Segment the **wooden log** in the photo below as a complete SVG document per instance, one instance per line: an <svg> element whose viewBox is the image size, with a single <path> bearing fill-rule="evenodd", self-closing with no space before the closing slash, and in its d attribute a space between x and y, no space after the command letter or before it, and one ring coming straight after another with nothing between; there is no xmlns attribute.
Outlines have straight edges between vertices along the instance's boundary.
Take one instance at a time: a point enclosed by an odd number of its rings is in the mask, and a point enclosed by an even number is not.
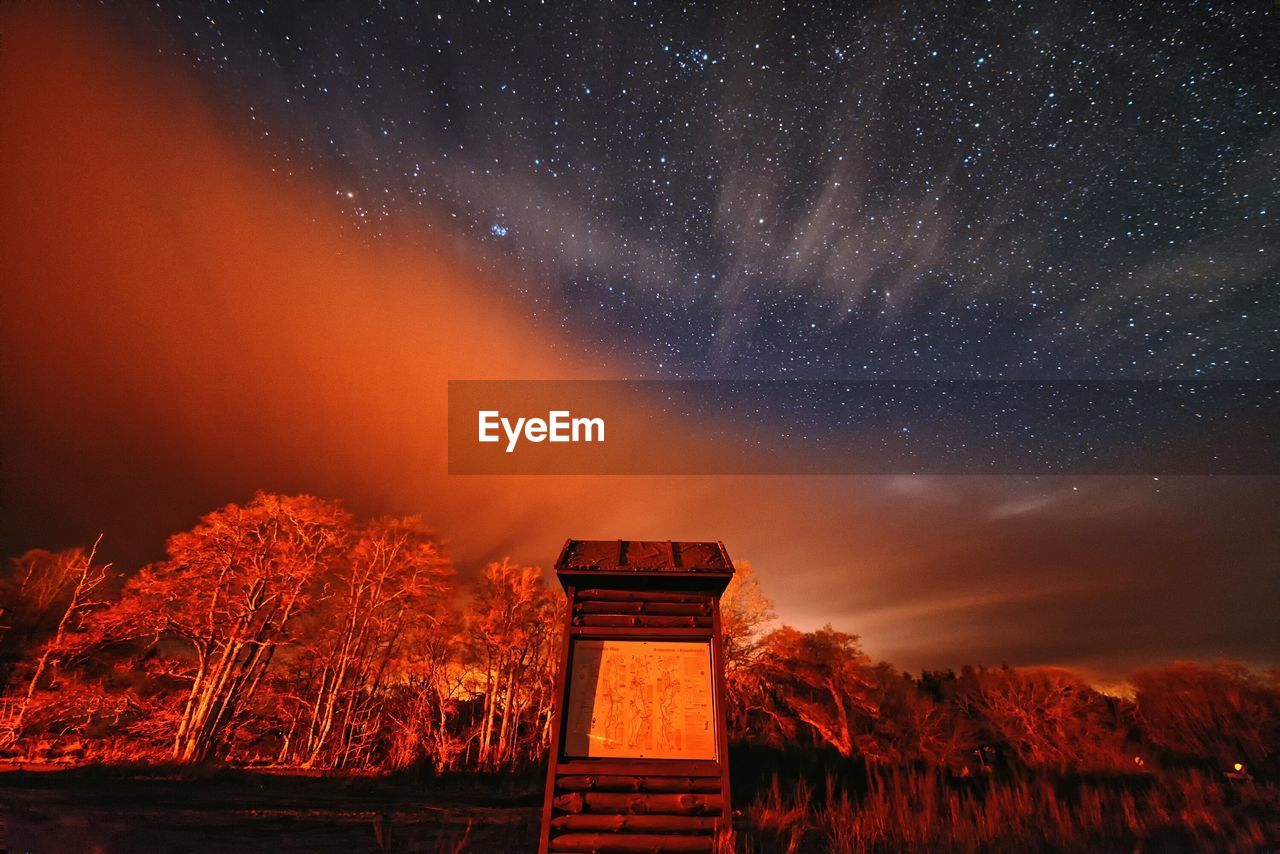
<svg viewBox="0 0 1280 854"><path fill-rule="evenodd" d="M556 781L556 788L561 791L597 791L679 793L685 792L719 794L721 783L719 777L676 777L633 775L569 775L559 777Z"/></svg>
<svg viewBox="0 0 1280 854"><path fill-rule="evenodd" d="M690 628L686 625L671 627L652 626L647 624L622 626L585 626L571 620L569 634L571 638L587 636L596 639L620 638L630 640L639 640L650 639L666 641L673 640L694 640L710 642L714 629L714 621L712 626ZM707 618L687 618L699 621Z"/></svg>
<svg viewBox="0 0 1280 854"><path fill-rule="evenodd" d="M718 818L662 815L623 815L577 814L558 816L552 820L552 829L559 832L660 833L681 833L685 834L714 833Z"/></svg>
<svg viewBox="0 0 1280 854"><path fill-rule="evenodd" d="M573 792L568 794L558 796L553 799L553 807L556 809L566 813L575 814L582 813L586 807L585 796L582 792Z"/></svg>
<svg viewBox="0 0 1280 854"><path fill-rule="evenodd" d="M563 812L575 814L581 812L623 814L712 815L719 813L723 806L723 798L718 794L697 794L693 793L671 794L573 792L555 797L553 804Z"/></svg>
<svg viewBox="0 0 1280 854"><path fill-rule="evenodd" d="M588 589L576 591L576 600L584 601L641 602L645 601L677 603L705 603L710 601L710 597L702 594L656 591L613 590L607 589Z"/></svg>
<svg viewBox="0 0 1280 854"><path fill-rule="evenodd" d="M549 850L555 852L589 852L593 854L663 854L667 852L684 854L688 852L713 852L714 836L676 836L672 835L571 833L551 837Z"/></svg>
<svg viewBox="0 0 1280 854"><path fill-rule="evenodd" d="M711 603L621 602L612 602L580 601L574 604L574 612L582 614L634 614L672 616L711 616Z"/></svg>
<svg viewBox="0 0 1280 854"><path fill-rule="evenodd" d="M581 775L585 776L620 775L664 776L673 777L722 777L723 769L720 763L713 760L608 759L565 759L556 764L557 775Z"/></svg>
<svg viewBox="0 0 1280 854"><path fill-rule="evenodd" d="M712 624L712 617L680 616L616 615L594 614L586 614L573 617L573 624L579 626L614 627L698 628L710 628Z"/></svg>

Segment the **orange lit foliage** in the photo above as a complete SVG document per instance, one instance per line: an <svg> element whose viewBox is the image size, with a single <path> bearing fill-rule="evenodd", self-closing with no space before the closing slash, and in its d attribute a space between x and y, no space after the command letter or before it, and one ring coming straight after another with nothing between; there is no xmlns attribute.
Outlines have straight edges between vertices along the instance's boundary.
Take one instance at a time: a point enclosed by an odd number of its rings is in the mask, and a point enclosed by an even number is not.
<svg viewBox="0 0 1280 854"><path fill-rule="evenodd" d="M337 504L308 496L284 497L260 493L247 506L229 505L204 517L194 530L172 536L167 544L168 560L145 568L126 586L121 606L129 631L178 642L183 653L169 652L171 645L161 645L156 652L172 663L171 675L190 685L175 711L171 753L179 761L199 761L224 751L227 732L248 706L291 622L314 605L321 577L346 544L348 517Z"/></svg>
<svg viewBox="0 0 1280 854"><path fill-rule="evenodd" d="M1020 767L1074 770L1124 767L1127 762L1122 748L1127 727L1122 712L1118 713L1115 702L1107 699L1070 672L1052 667L1023 670L1000 668L967 671L962 678L958 697L961 707L979 722L987 743L996 746L1009 760Z"/></svg>
<svg viewBox="0 0 1280 854"><path fill-rule="evenodd" d="M403 679L405 645L441 629L443 612L453 593L451 568L418 518L382 518L367 523L329 577L322 580L322 606L317 609L295 683L303 687L281 757L304 767L340 768L367 764L385 727L387 684Z"/></svg>
<svg viewBox="0 0 1280 854"><path fill-rule="evenodd" d="M745 715L756 685L755 669L759 663L763 650L764 629L776 618L772 602L764 593L749 561L737 563L735 574L721 598L720 606L730 723L730 729L743 729L746 725Z"/></svg>
<svg viewBox="0 0 1280 854"><path fill-rule="evenodd" d="M756 679L752 694L754 719L778 740L791 741L802 726L845 758L867 748L874 720L879 710L873 691L868 658L862 651L856 636L837 631L828 626L815 632L806 633L784 626L765 637L755 673Z"/></svg>
<svg viewBox="0 0 1280 854"><path fill-rule="evenodd" d="M470 701L464 687L467 671L458 661L464 638L461 617L453 603L445 602L434 616L433 623L409 625L402 648L401 678L388 685L386 726L389 730L385 763L388 768L403 769L426 759L437 772L459 768L463 752L471 741L469 730L461 724L460 714Z"/></svg>
<svg viewBox="0 0 1280 854"><path fill-rule="evenodd" d="M1223 768L1231 768L1237 763L1256 770L1276 765L1280 746L1280 691L1240 665L1227 662L1206 666L1188 662L1179 662L1169 666L1139 671L1133 678L1138 718L1149 740L1176 755L1212 759Z"/></svg>
<svg viewBox="0 0 1280 854"><path fill-rule="evenodd" d="M504 764L514 765L524 756L540 756L549 743L553 705L554 669L562 628L564 596L551 592L544 583L539 569L514 565L505 560L488 565L476 586L473 600L467 616L470 660L476 670L476 691L483 696L477 748L478 763L481 768L496 768Z"/></svg>
<svg viewBox="0 0 1280 854"><path fill-rule="evenodd" d="M25 554L0 578L5 732L2 754L36 761L127 758L355 770L427 765L436 769L515 770L542 761L550 740L564 601L537 569L502 561L485 566L468 590L459 590L439 544L416 517L356 521L334 501L260 493L245 505L227 505L167 542L168 559L140 570L124 584L89 549ZM910 766L952 776L1160 770L1163 764L1192 761L1268 774L1280 752L1280 690L1239 665L1176 665L1137 674L1135 703L1101 695L1066 670L970 669L911 677L886 664L873 665L854 636L827 627L810 633L785 626L771 630L773 607L746 563L722 600L731 739L790 751L830 753L884 770Z"/></svg>
<svg viewBox="0 0 1280 854"><path fill-rule="evenodd" d="M271 764L322 769L398 768L425 761L440 770L462 767L517 768L540 760L549 742L564 597L545 586L540 569L503 562L490 565L476 583L464 620L450 564L418 518L381 518L358 524L336 502L260 493L245 506L231 504L204 517L194 529L169 538L167 559L138 571L111 606L94 611L86 596L104 581L106 570L84 552L28 554L5 580L5 613L24 616L8 637L23 675L21 690L9 685L4 703L11 724L30 706L44 711L30 727L11 727L9 755L53 759L51 744L62 741L61 758L81 757L90 734L96 756ZM62 661L76 665L53 682L49 674Z"/></svg>
<svg viewBox="0 0 1280 854"><path fill-rule="evenodd" d="M1085 779L1062 781L1045 774L990 777L978 785L958 785L933 769L890 768L870 770L860 793L830 775L819 790L802 780L786 790L777 779L745 809L745 831L738 834L741 851L829 852L837 854L872 851L1020 852L1025 851L1273 851L1276 831L1275 816L1280 815L1280 789L1248 781L1229 787L1219 777L1192 770L1169 773L1132 787Z"/></svg>
<svg viewBox="0 0 1280 854"><path fill-rule="evenodd" d="M977 734L972 720L954 701L953 695L939 696L908 675L883 662L873 669L870 676L879 706L871 738L864 747L868 758L880 764L899 765L920 762L953 772L968 772L973 751L978 747Z"/></svg>
<svg viewBox="0 0 1280 854"><path fill-rule="evenodd" d="M80 648L84 617L91 609L102 604L93 598L106 581L111 567L95 562L100 536L90 550L76 548L57 553L33 549L14 561L11 574L0 587L4 595L0 602L0 628L6 662L16 654L25 651L29 672L19 672L25 678L16 698L7 698L0 710L0 745L11 744L20 738L38 690L57 678L57 666ZM0 688L6 688L12 668L5 667Z"/></svg>

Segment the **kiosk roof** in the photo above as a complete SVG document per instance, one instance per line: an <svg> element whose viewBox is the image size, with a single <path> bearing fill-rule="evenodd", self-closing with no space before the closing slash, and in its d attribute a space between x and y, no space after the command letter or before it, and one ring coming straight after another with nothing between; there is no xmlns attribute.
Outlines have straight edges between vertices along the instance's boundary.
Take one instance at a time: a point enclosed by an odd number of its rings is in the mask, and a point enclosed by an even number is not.
<svg viewBox="0 0 1280 854"><path fill-rule="evenodd" d="M733 573L734 567L722 543L710 542L612 540L580 540L568 539L556 564L557 572L592 571L706 573Z"/></svg>

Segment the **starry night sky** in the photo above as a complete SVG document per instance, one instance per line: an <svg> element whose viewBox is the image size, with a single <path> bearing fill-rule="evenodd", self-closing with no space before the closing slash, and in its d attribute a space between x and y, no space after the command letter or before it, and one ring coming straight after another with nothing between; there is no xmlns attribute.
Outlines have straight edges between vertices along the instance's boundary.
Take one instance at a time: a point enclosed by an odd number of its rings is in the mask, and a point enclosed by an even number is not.
<svg viewBox="0 0 1280 854"><path fill-rule="evenodd" d="M1280 402L1280 62L1280 8L1273 3L961 3L780 5L161 3L0 3L0 188L6 214L0 235L0 556L93 543L127 572L162 556L165 537L259 489L340 498L359 515L420 513L444 538L463 579L501 557L547 567L566 538L723 540L735 560L750 560L786 623L859 633L869 654L908 669L990 664L1074 666L1107 680L1176 657L1280 665L1280 478L1240 465L1228 476L1181 476L1202 467L1088 476L1060 453L1165 437L1160 405L1076 407L1078 380L1214 382L1204 401ZM1006 440L1039 456L1027 468L996 476L919 476L911 459L889 476L450 476L447 449L447 381L539 379L744 380L762 409L792 414L786 452L848 425L844 383L922 380L940 393L885 419L882 445L894 453L932 432L992 457ZM980 387L931 380L1022 381L1032 401L989 429ZM658 446L735 436L752 418L691 419L654 429ZM1211 425L1189 421L1192 463L1237 448ZM1053 417L1083 418L1070 440ZM630 400L618 418L654 417ZM1037 409L1041 388L1068 390ZM969 431L946 433L944 415Z"/></svg>
<svg viewBox="0 0 1280 854"><path fill-rule="evenodd" d="M1280 257L1275 236L1280 169L1280 13L1271 3L1068 3L724 4L398 4L326 5L160 3L134 21L200 71L226 104L229 124L273 153L277 169L331 183L334 203L367 238L438 229L466 236L494 269L510 270L511 299L599 351L628 360L635 376L677 378L1276 378Z"/></svg>

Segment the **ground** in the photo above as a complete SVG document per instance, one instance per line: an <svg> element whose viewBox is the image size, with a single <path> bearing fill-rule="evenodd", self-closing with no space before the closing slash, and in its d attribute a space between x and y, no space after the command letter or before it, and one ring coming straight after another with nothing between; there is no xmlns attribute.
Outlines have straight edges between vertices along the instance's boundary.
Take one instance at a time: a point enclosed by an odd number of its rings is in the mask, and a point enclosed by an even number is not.
<svg viewBox="0 0 1280 854"><path fill-rule="evenodd" d="M483 787L465 779L345 778L223 771L201 774L109 768L82 768L52 771L0 770L0 852L199 852L386 852L522 851L536 849L541 790L516 780L506 791L495 791L491 781Z"/></svg>

